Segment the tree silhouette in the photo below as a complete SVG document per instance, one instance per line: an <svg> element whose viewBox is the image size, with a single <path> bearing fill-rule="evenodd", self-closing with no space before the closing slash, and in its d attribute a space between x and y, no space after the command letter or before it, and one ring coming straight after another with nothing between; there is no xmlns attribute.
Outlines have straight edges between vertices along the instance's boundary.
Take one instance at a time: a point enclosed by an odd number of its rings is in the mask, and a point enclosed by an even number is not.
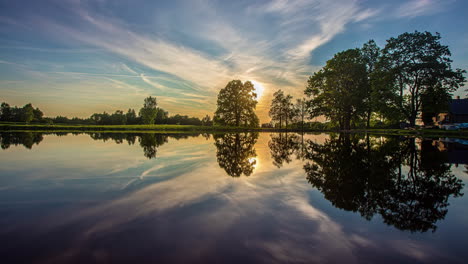
<svg viewBox="0 0 468 264"><path fill-rule="evenodd" d="M12 145L22 145L27 148L30 149L32 148L34 144L39 144L43 139L43 135L42 133L34 132L0 132L0 136L1 148L3 149L7 149Z"/></svg>
<svg viewBox="0 0 468 264"><path fill-rule="evenodd" d="M294 133L278 133L270 135L270 140L268 144L270 149L270 153L273 160L273 164L277 167L280 168L284 163L288 163L292 161L292 155L296 153L298 156L301 148L301 137Z"/></svg>
<svg viewBox="0 0 468 264"><path fill-rule="evenodd" d="M256 162L255 158L256 156L256 152L254 146L258 137L258 133L232 133L230 134L214 134L215 144L217 148L217 159L219 166L225 170L227 174L233 177L239 177L243 174L247 176L251 175L254 169Z"/></svg>
<svg viewBox="0 0 468 264"><path fill-rule="evenodd" d="M254 86L249 80L243 83L239 80L233 80L228 83L225 88L221 89L218 95L217 104L217 109L213 119L216 124L234 126L238 126L255 127L259 125L259 120L255 112L255 110L257 103L256 98L257 96L255 92Z"/></svg>
<svg viewBox="0 0 468 264"><path fill-rule="evenodd" d="M376 214L380 214L386 223L402 230L425 232L429 230L436 231L435 223L444 218L447 212L448 200L450 196L458 197L463 186L462 182L450 173L450 165L446 164L441 153L434 148L428 149L427 145L423 142L423 148L418 151L414 139L399 140L398 138L389 138L381 142L372 140L368 137L364 139L356 135L342 134L338 136L333 136L322 145L307 140L307 151L305 156L308 161L304 166L308 181L322 193L336 207L349 211L358 212L365 218L369 220Z"/></svg>

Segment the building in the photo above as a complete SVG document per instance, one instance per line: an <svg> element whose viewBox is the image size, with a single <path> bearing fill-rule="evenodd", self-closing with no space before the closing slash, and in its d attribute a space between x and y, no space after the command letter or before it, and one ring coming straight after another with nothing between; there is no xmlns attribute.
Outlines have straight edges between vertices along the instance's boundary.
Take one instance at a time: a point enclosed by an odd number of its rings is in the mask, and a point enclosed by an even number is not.
<svg viewBox="0 0 468 264"><path fill-rule="evenodd" d="M449 108L448 112L441 113L437 116L435 121L437 124L460 123L468 123L468 98L462 99L461 100L458 96L457 99L452 99L449 103Z"/></svg>

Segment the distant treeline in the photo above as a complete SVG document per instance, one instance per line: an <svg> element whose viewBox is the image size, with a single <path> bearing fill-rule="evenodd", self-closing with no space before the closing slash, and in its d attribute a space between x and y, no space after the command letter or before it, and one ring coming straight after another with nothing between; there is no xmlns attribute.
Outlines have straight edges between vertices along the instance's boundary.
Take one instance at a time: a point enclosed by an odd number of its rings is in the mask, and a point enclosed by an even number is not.
<svg viewBox="0 0 468 264"><path fill-rule="evenodd" d="M0 110L0 120L8 122L24 122L28 123L33 122L39 122L43 121L43 112L38 108L34 108L31 103L27 104L22 107L16 107L18 106L11 107L8 103L2 102Z"/></svg>
<svg viewBox="0 0 468 264"><path fill-rule="evenodd" d="M213 123L210 116L208 115L201 119L178 114L170 116L168 112L157 106L156 98L151 96L145 99L145 103L138 113L134 109L130 109L126 112L118 110L113 113L109 113L105 112L92 114L89 118L80 118L76 117L70 118L64 116L50 117L45 117L42 111L38 108L34 108L31 103L27 104L22 107L11 106L5 102L1 104L0 113L0 121L7 122L43 123L54 124L73 124L106 125L127 125L150 124L169 124L211 126Z"/></svg>

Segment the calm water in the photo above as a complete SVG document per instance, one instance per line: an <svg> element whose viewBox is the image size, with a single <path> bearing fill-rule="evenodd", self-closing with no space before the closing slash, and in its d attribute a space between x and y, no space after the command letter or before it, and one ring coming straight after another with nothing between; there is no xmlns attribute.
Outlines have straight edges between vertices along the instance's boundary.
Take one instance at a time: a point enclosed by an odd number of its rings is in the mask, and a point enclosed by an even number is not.
<svg viewBox="0 0 468 264"><path fill-rule="evenodd" d="M218 134L214 135L93 133L79 134L2 133L0 157L0 254L2 263L118 263L122 262L151 263L314 263L464 263L468 257L468 211L467 182L468 144L461 140L427 140L399 137L377 137L360 135L294 134Z"/></svg>

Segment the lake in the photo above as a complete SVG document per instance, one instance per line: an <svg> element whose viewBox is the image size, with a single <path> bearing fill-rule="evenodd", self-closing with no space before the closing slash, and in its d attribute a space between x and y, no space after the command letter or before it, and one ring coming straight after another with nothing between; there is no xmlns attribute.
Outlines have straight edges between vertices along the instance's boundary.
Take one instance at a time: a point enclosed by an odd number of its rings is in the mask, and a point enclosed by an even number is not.
<svg viewBox="0 0 468 264"><path fill-rule="evenodd" d="M389 137L352 134L243 133L238 134L76 133L1 132L0 169L0 254L4 263L310 263L464 263L468 257L468 200L466 196L468 177L468 144L466 140L452 139L423 139L393 136Z"/></svg>

